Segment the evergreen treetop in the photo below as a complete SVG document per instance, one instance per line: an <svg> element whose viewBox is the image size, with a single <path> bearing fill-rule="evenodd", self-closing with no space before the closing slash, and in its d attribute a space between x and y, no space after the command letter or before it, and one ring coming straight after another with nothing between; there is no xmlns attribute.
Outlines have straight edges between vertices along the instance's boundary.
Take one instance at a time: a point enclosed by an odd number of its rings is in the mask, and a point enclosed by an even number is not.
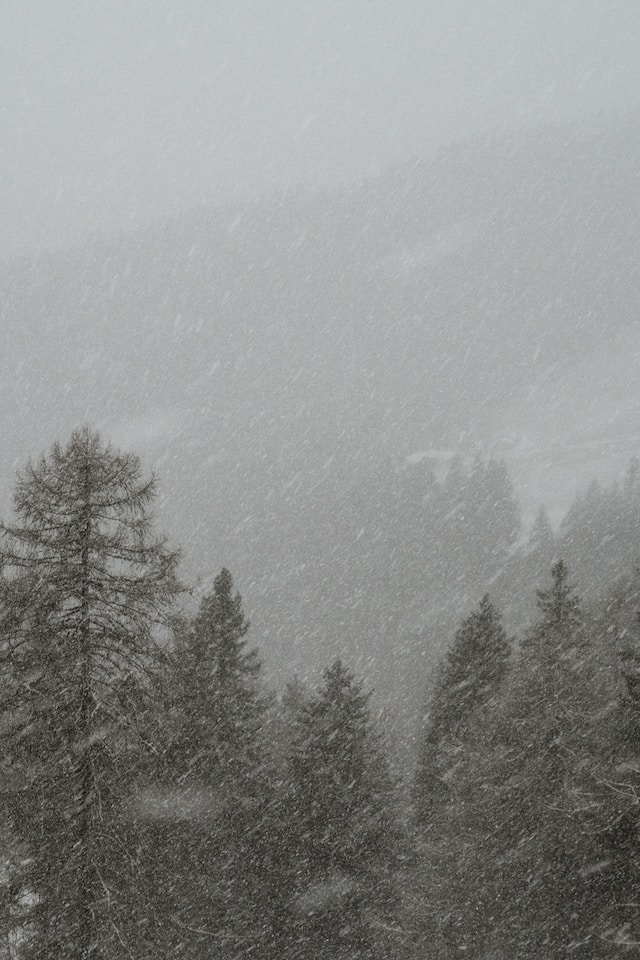
<svg viewBox="0 0 640 960"><path fill-rule="evenodd" d="M173 721L170 752L172 765L178 765L194 784L220 783L255 768L260 750L260 734L269 700L261 693L260 680L261 666L257 651L247 648L246 636L250 624L243 613L241 595L234 591L233 578L226 568L214 580L212 591L203 597L197 614L191 623L183 621L176 632L176 647L172 660L171 694Z"/></svg>
<svg viewBox="0 0 640 960"><path fill-rule="evenodd" d="M179 586L175 572L177 556L152 534L150 508L155 492L154 479L144 480L138 458L116 451L86 426L74 432L65 447L56 442L49 453L19 474L15 494L16 521L0 528L4 569L0 587L0 663L2 667L2 716L4 759L20 789L8 797L13 829L28 852L26 884L32 906L25 929L29 931L27 950L38 956L64 956L81 960L119 950L133 952L142 930L133 880L138 869L128 807L141 751L141 715L151 701L151 683L163 658L157 630L166 623Z"/></svg>
<svg viewBox="0 0 640 960"><path fill-rule="evenodd" d="M374 729L369 710L369 696L339 658L324 672L322 685L315 695L302 702L291 757L291 773L295 799L294 816L302 826L300 834L304 839L306 867L312 875L337 868L360 873L389 857L392 839L388 820L391 783L383 758L379 736Z"/></svg>
<svg viewBox="0 0 640 960"><path fill-rule="evenodd" d="M511 644L502 624L500 613L486 594L476 610L466 617L457 631L437 678L417 770L414 792L417 820L424 825L431 820L438 809L442 810L449 796L448 779L451 769L462 760L459 745L464 739L468 723L478 710L490 702L500 687L507 673Z"/></svg>
<svg viewBox="0 0 640 960"><path fill-rule="evenodd" d="M453 645L447 653L438 688L434 698L434 722L440 726L448 724L450 733L454 732L455 725L461 722L477 707L486 702L499 686L506 673L510 650L510 643L501 621L500 614L490 599L489 594L485 594L476 610L465 619L455 635Z"/></svg>

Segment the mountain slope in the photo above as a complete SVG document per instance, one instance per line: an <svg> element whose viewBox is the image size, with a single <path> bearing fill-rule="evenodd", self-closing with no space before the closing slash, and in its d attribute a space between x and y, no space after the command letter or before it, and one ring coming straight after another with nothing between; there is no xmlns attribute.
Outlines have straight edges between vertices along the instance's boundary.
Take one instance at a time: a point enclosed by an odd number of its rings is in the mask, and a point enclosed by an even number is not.
<svg viewBox="0 0 640 960"><path fill-rule="evenodd" d="M417 688L443 637L424 634L431 612L415 595L406 603L407 570L385 513L407 456L419 450L495 451L506 456L527 503L553 498L561 505L588 473L615 470L637 445L640 390L631 375L640 349L638 274L640 259L640 125L632 122L580 131L558 127L458 144L435 159L407 165L360 187L319 195L302 193L222 210L200 210L136 234L92 241L86 247L7 262L0 272L2 408L5 504L16 466L86 418L144 456L161 476L160 522L184 548L187 575L211 578L224 563L232 569L243 591L270 672L314 669L336 652L357 656L371 680L396 696L409 681ZM585 437L578 462L565 454Z"/></svg>

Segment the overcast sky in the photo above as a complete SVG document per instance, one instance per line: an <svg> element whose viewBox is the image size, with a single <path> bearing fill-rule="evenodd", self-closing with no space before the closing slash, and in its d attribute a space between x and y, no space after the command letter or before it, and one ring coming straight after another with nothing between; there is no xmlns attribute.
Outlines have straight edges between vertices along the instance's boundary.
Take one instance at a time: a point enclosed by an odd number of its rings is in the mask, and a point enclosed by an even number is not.
<svg viewBox="0 0 640 960"><path fill-rule="evenodd" d="M63 242L92 230L112 231L203 202L222 202L301 182L315 184L362 178L396 160L430 152L447 141L486 129L555 119L637 111L640 94L640 3L631 0L247 0L2 0L0 39L0 253Z"/></svg>

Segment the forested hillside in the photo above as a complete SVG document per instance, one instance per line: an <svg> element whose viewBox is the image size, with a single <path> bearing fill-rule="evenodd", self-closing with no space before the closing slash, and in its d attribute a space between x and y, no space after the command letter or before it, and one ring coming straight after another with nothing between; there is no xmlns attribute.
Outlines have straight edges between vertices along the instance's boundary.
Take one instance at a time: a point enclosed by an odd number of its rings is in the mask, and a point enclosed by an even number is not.
<svg viewBox="0 0 640 960"><path fill-rule="evenodd" d="M373 0L210 3L202 0L2 0L0 51L0 960L631 960L640 950L640 4L602 0L490 0Z"/></svg>
<svg viewBox="0 0 640 960"><path fill-rule="evenodd" d="M194 211L144 231L6 262L0 272L4 503L26 450L40 450L87 419L121 444L134 449L165 478L157 509L164 525L183 546L193 581L228 563L238 574L271 679L287 664L316 675L334 655L357 660L368 678L392 702L419 674L415 664L434 662L456 622L460 604L472 605L490 586L505 553L528 528L541 502L547 505L555 528L578 490L595 478L605 485L622 475L637 447L635 358L638 347L637 123L611 123L580 130L565 126L492 136L455 145L434 159L415 161L363 184L327 193L294 192L257 203ZM510 494L497 474L470 481L469 498L494 497L505 504L496 539L473 557L465 536L450 548L440 520L456 496L448 471L453 457L470 473L477 457L506 461L516 493ZM430 472L448 488L430 502ZM523 505L523 531L505 497ZM458 524L465 529L466 494L460 493Z"/></svg>
<svg viewBox="0 0 640 960"><path fill-rule="evenodd" d="M446 594L446 618L480 575L494 568L493 595L457 605L457 626L437 667L414 665L415 681L432 692L415 731L417 751L398 751L399 716L381 716L359 668L334 657L314 683L300 678L289 663L271 685L263 675L259 646L228 568L212 575L195 610L188 584L180 580L179 553L154 530L153 511L160 489L134 454L120 452L87 426L18 471L12 517L1 527L0 630L0 777L3 865L0 904L0 955L12 958L191 957L396 960L515 953L526 960L574 956L603 959L635 950L640 935L637 808L640 771L640 571L629 561L640 554L640 474L634 461L622 483L608 490L593 487L576 501L556 533L541 511L526 546L516 545L517 515L505 468L495 461L453 464L441 481L428 474L416 497L449 561L446 572L424 554L432 585L429 603ZM396 544L387 542L390 559L405 538L419 560L419 538L411 539L412 518L395 505ZM588 603L576 589L566 554L589 587ZM398 653L378 646L379 663L393 672ZM399 611L422 586L417 580L397 598ZM514 634L504 628L503 609L521 626Z"/></svg>

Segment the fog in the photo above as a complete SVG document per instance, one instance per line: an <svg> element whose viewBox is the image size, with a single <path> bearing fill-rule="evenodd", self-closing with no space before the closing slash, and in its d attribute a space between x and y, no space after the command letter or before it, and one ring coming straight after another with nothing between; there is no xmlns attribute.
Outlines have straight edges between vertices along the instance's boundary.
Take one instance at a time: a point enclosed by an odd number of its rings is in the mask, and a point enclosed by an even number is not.
<svg viewBox="0 0 640 960"><path fill-rule="evenodd" d="M0 21L0 959L152 960L424 960L631 956L640 941L640 618L640 6L627 0L233 0L3 0Z"/></svg>
<svg viewBox="0 0 640 960"><path fill-rule="evenodd" d="M543 121L629 114L637 109L640 74L638 7L626 0L538 0L534 2L445 0L302 0L222 3L193 0L97 0L91 3L44 0L36 5L4 0L0 44L0 206L0 251L5 253L62 244L87 234L130 228L202 203L223 203L301 184L321 185L351 182L385 170L392 162L431 154L446 144L483 131L532 126Z"/></svg>
<svg viewBox="0 0 640 960"><path fill-rule="evenodd" d="M335 651L357 659L372 683L395 698L409 684L415 705L429 682L430 671L415 672L416 657L433 666L461 612L496 579L496 563L452 592L428 586L426 554L441 557L435 581L463 576L435 531L419 507L430 468L441 481L454 458L494 457L505 460L523 516L514 540L523 540L541 503L557 528L575 496L594 478L608 484L619 478L638 449L634 371L640 347L636 293L640 66L640 13L632 4L587 2L487 3L282 2L278 3L110 2L6 5L0 64L2 196L3 463L1 493L8 512L16 468L85 421L156 469L160 478L159 524L183 551L184 577L205 586L223 564L231 567L244 593L270 679L280 686L290 673L318 670ZM387 665L393 644L406 656Z"/></svg>

